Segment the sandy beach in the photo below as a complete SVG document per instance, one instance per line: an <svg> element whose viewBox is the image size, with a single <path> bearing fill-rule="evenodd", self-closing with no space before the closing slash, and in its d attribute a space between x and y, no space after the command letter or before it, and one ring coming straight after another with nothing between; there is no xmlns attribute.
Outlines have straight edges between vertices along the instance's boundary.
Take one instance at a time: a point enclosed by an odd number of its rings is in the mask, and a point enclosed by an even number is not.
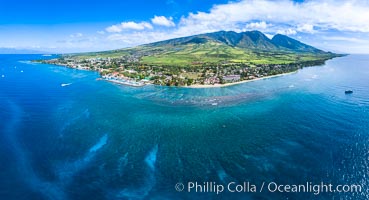
<svg viewBox="0 0 369 200"><path fill-rule="evenodd" d="M253 79L251 80L247 80L236 82L223 84L205 85L199 85L199 84L188 86L184 86L187 88L210 88L225 87L239 84L243 84L244 83L256 81L266 79L282 76L288 75L290 74L297 73L297 71L293 71L295 72L291 72L280 74L269 76L258 78Z"/></svg>

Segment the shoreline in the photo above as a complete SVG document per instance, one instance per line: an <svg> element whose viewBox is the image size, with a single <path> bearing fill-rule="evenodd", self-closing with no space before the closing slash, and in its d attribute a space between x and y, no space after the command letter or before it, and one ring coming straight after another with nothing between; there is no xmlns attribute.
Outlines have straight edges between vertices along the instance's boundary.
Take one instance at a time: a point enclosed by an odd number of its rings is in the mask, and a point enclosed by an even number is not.
<svg viewBox="0 0 369 200"><path fill-rule="evenodd" d="M274 75L257 78L249 80L245 80L237 82L228 83L224 84L204 85L199 85L199 84L188 86L181 86L184 88L198 89L205 88L214 88L227 87L229 86L241 84L256 81L261 80L278 77L288 75L293 74L298 72L298 70L296 71L290 72Z"/></svg>
<svg viewBox="0 0 369 200"><path fill-rule="evenodd" d="M288 75L293 74L298 72L298 70L295 71L279 74L268 76L253 79L249 80L245 80L237 82L228 83L222 84L206 85L202 85L198 84L187 86L178 86L176 87L183 88L199 89L206 88L218 88L231 86L250 82L262 80L272 78ZM103 78L100 74L100 77L96 80L101 80L117 84L133 87L144 87L150 85L155 85L157 84L141 84L137 82L139 84L134 84L123 82L119 80L110 80ZM52 64L50 65L54 65L78 70L95 72L100 73L97 71L88 69L84 69L72 67L68 65L61 64L57 63L59 64ZM158 85L156 86L162 86L164 85ZM166 87L172 87L170 86L164 86ZM45 63L40 63L43 64Z"/></svg>

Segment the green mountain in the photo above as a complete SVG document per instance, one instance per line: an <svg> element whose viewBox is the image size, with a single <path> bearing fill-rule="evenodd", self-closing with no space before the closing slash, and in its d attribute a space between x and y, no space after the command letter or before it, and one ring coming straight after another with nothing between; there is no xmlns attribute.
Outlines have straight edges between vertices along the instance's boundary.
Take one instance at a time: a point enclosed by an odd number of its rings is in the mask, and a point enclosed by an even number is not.
<svg viewBox="0 0 369 200"><path fill-rule="evenodd" d="M158 47L168 45L168 46L172 45L173 46L193 44L204 44L208 42L214 42L234 47L256 51L290 51L296 53L326 53L323 51L318 49L300 42L287 36L279 34L275 35L271 40L260 31L251 31L238 33L231 31L220 31L218 32L210 33L168 40L145 45L143 46L154 47Z"/></svg>
<svg viewBox="0 0 369 200"><path fill-rule="evenodd" d="M278 34L272 38L272 43L281 48L284 48L294 52L298 52L317 53L322 53L324 54L325 52L314 47L307 45L289 37L284 35Z"/></svg>
<svg viewBox="0 0 369 200"><path fill-rule="evenodd" d="M208 64L215 63L235 63L258 64L281 64L302 62L306 61L325 60L338 55L332 53L323 51L303 43L284 35L279 34L270 39L262 33L258 31L250 31L238 33L231 31L220 31L218 32L208 33L162 41L139 46L135 47L103 52L79 54L73 55L81 58L96 57L101 57L124 58L129 62L138 62L144 64L154 65L187 66Z"/></svg>
<svg viewBox="0 0 369 200"><path fill-rule="evenodd" d="M253 50L276 50L279 48L273 44L273 42L262 33L258 31L253 31L238 33L231 31L221 31L217 32L192 36L174 39L153 43L146 46L178 45L184 45L193 43L194 44L203 44L209 42L214 42L230 46L231 47L235 47Z"/></svg>

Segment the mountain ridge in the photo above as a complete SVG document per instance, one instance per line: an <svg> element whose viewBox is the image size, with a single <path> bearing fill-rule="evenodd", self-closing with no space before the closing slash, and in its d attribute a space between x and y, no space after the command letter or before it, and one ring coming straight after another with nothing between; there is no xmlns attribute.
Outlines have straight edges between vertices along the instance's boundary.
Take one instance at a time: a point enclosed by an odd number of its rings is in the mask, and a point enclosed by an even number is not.
<svg viewBox="0 0 369 200"><path fill-rule="evenodd" d="M171 39L115 50L99 52L72 54L64 54L64 56L69 56L82 59L89 58L115 58L123 60L125 62L138 64L164 66L175 66L182 67L187 66L212 65L222 63L241 63L253 65L264 64L278 64L299 63L309 61L326 60L340 55L324 51L284 35L278 34L270 39L266 35L259 31L233 32L235 31L218 31L216 32L199 34L195 35Z"/></svg>
<svg viewBox="0 0 369 200"><path fill-rule="evenodd" d="M259 31L253 30L255 31L250 31L242 32L238 33L233 31L220 31L189 36L171 39L142 45L140 46L147 46L152 47L164 45L178 45L191 43L191 42L199 44L200 43L204 43L209 40L215 41L232 47L236 47L258 51L256 50L283 51L301 52L308 53L324 53L324 51L303 43L297 40L281 34L277 34L270 40L266 35Z"/></svg>

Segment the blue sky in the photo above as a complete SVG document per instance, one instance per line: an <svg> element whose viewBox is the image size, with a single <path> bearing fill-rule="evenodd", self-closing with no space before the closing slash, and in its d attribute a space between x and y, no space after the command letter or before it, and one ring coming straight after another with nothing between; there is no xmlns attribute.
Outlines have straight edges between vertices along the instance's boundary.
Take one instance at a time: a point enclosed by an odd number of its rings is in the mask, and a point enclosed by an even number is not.
<svg viewBox="0 0 369 200"><path fill-rule="evenodd" d="M275 34L281 33L325 50L353 53L369 53L369 1L347 0L309 0L305 1L279 0L238 0L234 1L222 0L160 0L156 1L140 0L129 1L117 0L92 1L82 0L31 0L13 0L2 3L0 7L0 47L31 49L62 53L106 50L127 47L166 39L222 30L232 30L238 32L252 30L259 30L271 37Z"/></svg>

